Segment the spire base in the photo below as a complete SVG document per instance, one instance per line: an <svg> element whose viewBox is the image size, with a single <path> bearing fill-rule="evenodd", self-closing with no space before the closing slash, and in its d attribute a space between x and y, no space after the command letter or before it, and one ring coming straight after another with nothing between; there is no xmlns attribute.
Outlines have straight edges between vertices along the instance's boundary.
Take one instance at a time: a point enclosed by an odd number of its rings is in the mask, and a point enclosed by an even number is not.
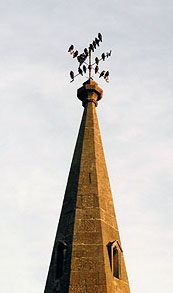
<svg viewBox="0 0 173 293"><path fill-rule="evenodd" d="M103 91L99 86L98 88L98 84L91 78L84 82L82 87L77 90L77 96L82 102L83 107L85 107L89 102L93 102L97 108L98 102L102 97L103 95Z"/></svg>

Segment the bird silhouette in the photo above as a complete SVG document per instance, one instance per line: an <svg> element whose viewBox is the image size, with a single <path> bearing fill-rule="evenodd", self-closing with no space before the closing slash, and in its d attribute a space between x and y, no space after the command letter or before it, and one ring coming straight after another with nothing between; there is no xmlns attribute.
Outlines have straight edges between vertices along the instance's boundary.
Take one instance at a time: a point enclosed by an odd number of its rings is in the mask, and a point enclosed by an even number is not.
<svg viewBox="0 0 173 293"><path fill-rule="evenodd" d="M94 48L93 44L90 44L89 49L90 51L91 49L94 53Z"/></svg>
<svg viewBox="0 0 173 293"><path fill-rule="evenodd" d="M96 49L96 42L94 40L93 43L92 43L95 49Z"/></svg>
<svg viewBox="0 0 173 293"><path fill-rule="evenodd" d="M102 43L102 37L101 33L98 33L98 38Z"/></svg>
<svg viewBox="0 0 173 293"><path fill-rule="evenodd" d="M99 41L96 37L95 40L95 41L98 46L99 46Z"/></svg>
<svg viewBox="0 0 173 293"><path fill-rule="evenodd" d="M86 73L87 69L85 65L83 65L83 72Z"/></svg>
<svg viewBox="0 0 173 293"><path fill-rule="evenodd" d="M72 71L70 71L70 76L73 82L74 78L74 72Z"/></svg>
<svg viewBox="0 0 173 293"><path fill-rule="evenodd" d="M102 71L100 74L99 78L103 76L104 76L105 72L106 71Z"/></svg>
<svg viewBox="0 0 173 293"><path fill-rule="evenodd" d="M73 55L73 59L74 58L78 56L78 51L76 50Z"/></svg>
<svg viewBox="0 0 173 293"><path fill-rule="evenodd" d="M86 47L84 50L84 52L88 57L88 49Z"/></svg>
<svg viewBox="0 0 173 293"><path fill-rule="evenodd" d="M105 78L109 76L109 71L106 71L105 76Z"/></svg>
<svg viewBox="0 0 173 293"><path fill-rule="evenodd" d="M106 71L106 72L104 76L104 80L105 78L106 82L109 82L109 78L108 80L109 75L109 71Z"/></svg>
<svg viewBox="0 0 173 293"><path fill-rule="evenodd" d="M98 66L99 62L99 58L97 56L95 59L95 62Z"/></svg>
<svg viewBox="0 0 173 293"><path fill-rule="evenodd" d="M105 53L101 53L103 54L101 56L103 61L105 61L105 57L106 57Z"/></svg>
<svg viewBox="0 0 173 293"><path fill-rule="evenodd" d="M98 64L95 68L95 75L97 73L99 69Z"/></svg>
<svg viewBox="0 0 173 293"><path fill-rule="evenodd" d="M75 46L71 45L68 50L68 52L69 52L73 51L74 47Z"/></svg>
<svg viewBox="0 0 173 293"><path fill-rule="evenodd" d="M78 70L79 71L77 72L83 76L83 72L81 68L79 66Z"/></svg>
<svg viewBox="0 0 173 293"><path fill-rule="evenodd" d="M80 54L77 58L77 59L80 65L82 65L83 62L84 64L84 62L87 57L85 54L86 53L84 53Z"/></svg>

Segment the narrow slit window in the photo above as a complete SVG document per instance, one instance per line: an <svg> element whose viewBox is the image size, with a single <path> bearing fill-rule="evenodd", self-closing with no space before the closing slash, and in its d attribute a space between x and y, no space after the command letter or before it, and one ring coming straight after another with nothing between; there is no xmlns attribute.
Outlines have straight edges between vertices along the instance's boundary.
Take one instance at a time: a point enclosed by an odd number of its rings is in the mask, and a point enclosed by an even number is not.
<svg viewBox="0 0 173 293"><path fill-rule="evenodd" d="M117 278L119 278L119 255L118 251L116 247L114 247L113 250L113 276Z"/></svg>
<svg viewBox="0 0 173 293"><path fill-rule="evenodd" d="M59 242L56 252L56 260L55 269L56 269L55 271L56 279L60 278L60 276L61 278L64 272L64 268L65 256L67 248L67 244L64 242Z"/></svg>

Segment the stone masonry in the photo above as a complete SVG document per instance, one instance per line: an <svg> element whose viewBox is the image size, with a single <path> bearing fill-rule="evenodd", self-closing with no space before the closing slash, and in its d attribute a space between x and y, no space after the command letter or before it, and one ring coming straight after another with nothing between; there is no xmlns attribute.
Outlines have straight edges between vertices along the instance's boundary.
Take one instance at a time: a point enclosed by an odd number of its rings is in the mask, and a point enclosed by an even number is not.
<svg viewBox="0 0 173 293"><path fill-rule="evenodd" d="M115 213L108 175L105 161L101 138L96 112L96 107L98 102L102 97L102 91L91 78L78 91L78 98L81 100L84 107L84 111L73 157L64 198L63 204L55 241L50 265L45 289L44 293L49 293L58 292L65 293L70 292L79 293L129 293L130 291L123 254Z"/></svg>

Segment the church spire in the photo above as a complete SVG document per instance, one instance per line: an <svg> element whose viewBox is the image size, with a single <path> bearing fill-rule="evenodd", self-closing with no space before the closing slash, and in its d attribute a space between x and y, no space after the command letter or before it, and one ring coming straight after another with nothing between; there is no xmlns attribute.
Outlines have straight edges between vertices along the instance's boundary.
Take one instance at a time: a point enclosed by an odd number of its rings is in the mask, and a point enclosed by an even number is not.
<svg viewBox="0 0 173 293"><path fill-rule="evenodd" d="M51 261L44 293L51 293L55 292L66 293L70 292L79 293L93 293L97 292L106 293L129 293L130 291L119 233L114 208L108 175L97 117L96 108L98 102L102 97L102 89L98 87L97 83L90 78L78 91L77 96L83 102L84 110L74 153L71 165L61 213L53 250Z"/></svg>

